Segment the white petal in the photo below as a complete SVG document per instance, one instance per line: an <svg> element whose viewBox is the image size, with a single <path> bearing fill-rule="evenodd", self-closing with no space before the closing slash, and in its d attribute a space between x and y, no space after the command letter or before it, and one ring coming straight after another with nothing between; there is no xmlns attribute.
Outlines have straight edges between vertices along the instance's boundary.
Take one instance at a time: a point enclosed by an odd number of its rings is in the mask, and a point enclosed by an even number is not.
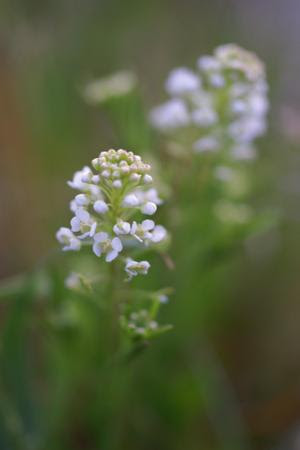
<svg viewBox="0 0 300 450"><path fill-rule="evenodd" d="M156 205L160 205L162 202L163 201L159 198L157 190L155 188L151 188L144 193L147 200L152 202L156 204Z"/></svg>
<svg viewBox="0 0 300 450"><path fill-rule="evenodd" d="M90 229L89 236L92 237L95 233L97 225L97 222L93 222L93 224L92 224Z"/></svg>
<svg viewBox="0 0 300 450"><path fill-rule="evenodd" d="M166 230L163 226L159 225L157 225L154 229L152 233L152 237L151 241L156 243L161 241L165 238L167 234Z"/></svg>
<svg viewBox="0 0 300 450"><path fill-rule="evenodd" d="M107 252L106 259L105 257L106 262L110 262L115 259L118 255L118 251L117 250L114 250L110 251L108 254Z"/></svg>
<svg viewBox="0 0 300 450"><path fill-rule="evenodd" d="M88 231L84 233L83 233L77 237L81 240L87 239L85 238L90 237L90 232Z"/></svg>
<svg viewBox="0 0 300 450"><path fill-rule="evenodd" d="M142 227L144 231L148 231L153 229L155 225L154 221L152 220L147 219L142 222Z"/></svg>
<svg viewBox="0 0 300 450"><path fill-rule="evenodd" d="M75 232L81 231L80 230L80 226L81 222L80 222L79 218L75 217L73 217L70 222L72 231Z"/></svg>
<svg viewBox="0 0 300 450"><path fill-rule="evenodd" d="M123 222L123 229L126 234L130 233L130 229L131 227L129 222Z"/></svg>
<svg viewBox="0 0 300 450"><path fill-rule="evenodd" d="M114 233L118 235L122 234L122 228L121 230L117 224L116 223L113 227L113 229Z"/></svg>
<svg viewBox="0 0 300 450"><path fill-rule="evenodd" d="M123 203L126 206L137 206L139 203L137 196L134 194L129 194L125 196Z"/></svg>
<svg viewBox="0 0 300 450"><path fill-rule="evenodd" d="M70 240L70 249L74 251L76 251L80 250L81 246L81 242L76 238L75 237Z"/></svg>
<svg viewBox="0 0 300 450"><path fill-rule="evenodd" d="M112 239L112 240L111 244L113 249L119 252L123 249L123 247L122 243L120 239L116 237L117 238Z"/></svg>
<svg viewBox="0 0 300 450"><path fill-rule="evenodd" d="M94 241L98 243L101 242L106 241L104 240L108 239L108 234L105 232L99 232L94 235Z"/></svg>
<svg viewBox="0 0 300 450"><path fill-rule="evenodd" d="M137 224L135 220L132 224L131 229L131 234L135 234L137 229Z"/></svg>
<svg viewBox="0 0 300 450"><path fill-rule="evenodd" d="M77 210L78 206L75 200L72 200L70 203L70 210L75 214Z"/></svg>
<svg viewBox="0 0 300 450"><path fill-rule="evenodd" d="M76 212L76 217L82 222L87 223L90 217L89 212L82 208L78 208Z"/></svg>
<svg viewBox="0 0 300 450"><path fill-rule="evenodd" d="M69 228L63 227L62 227L57 231L56 236L57 240L62 243L64 243L66 239L69 239L73 237L73 233L72 232Z"/></svg>
<svg viewBox="0 0 300 450"><path fill-rule="evenodd" d="M101 247L100 248L99 242L95 242L93 245L92 249L96 256L100 257L102 252Z"/></svg>
<svg viewBox="0 0 300 450"><path fill-rule="evenodd" d="M120 221L120 222L114 225L113 230L117 235L128 234L130 233L130 229L131 229L130 223L122 221Z"/></svg>

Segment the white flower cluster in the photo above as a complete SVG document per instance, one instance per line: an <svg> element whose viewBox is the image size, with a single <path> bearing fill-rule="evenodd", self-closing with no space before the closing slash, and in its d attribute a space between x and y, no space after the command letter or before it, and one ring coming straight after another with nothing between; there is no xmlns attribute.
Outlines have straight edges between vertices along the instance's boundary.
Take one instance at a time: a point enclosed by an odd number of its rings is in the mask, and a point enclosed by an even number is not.
<svg viewBox="0 0 300 450"><path fill-rule="evenodd" d="M216 48L212 56L203 56L199 58L196 72L186 68L178 68L171 71L165 85L170 100L152 110L150 118L153 125L161 131L171 133L190 128L198 131L191 133L193 140L191 144L195 152L213 152L225 148L234 159L252 159L255 155L255 151L251 145L255 138L263 134L266 127L265 117L268 109L267 90L264 67L261 61L255 55L233 44L227 44Z"/></svg>
<svg viewBox="0 0 300 450"><path fill-rule="evenodd" d="M137 84L137 79L136 75L132 72L128 71L120 71L109 75L109 76L94 80L88 83L85 87L83 91L83 95L87 102L93 104L97 104L102 103L114 98L123 96L128 94L132 92L135 88Z"/></svg>
<svg viewBox="0 0 300 450"><path fill-rule="evenodd" d="M147 309L142 309L135 312L131 312L128 317L125 315L120 316L120 323L122 328L126 333L130 337L136 340L147 340L152 338L166 331L170 330L173 326L167 325L161 326Z"/></svg>
<svg viewBox="0 0 300 450"><path fill-rule="evenodd" d="M143 309L137 312L132 312L129 317L129 319L126 325L129 331L132 331L132 333L137 335L144 336L150 331L156 330L158 327L158 323L150 317L149 312L145 309ZM123 317L123 321L124 323L124 319Z"/></svg>
<svg viewBox="0 0 300 450"><path fill-rule="evenodd" d="M151 216L156 212L157 208L162 202L155 188L149 186L153 182L150 174L151 166L143 162L141 157L123 149L112 150L100 152L100 156L91 162L96 174L87 166L74 174L73 180L68 182L69 186L76 190L80 191L70 203L70 208L74 215L70 222L70 228L63 227L58 230L56 237L63 246L64 251L72 250L79 251L83 242L90 245L95 255L99 257L103 255L107 262L111 262L122 252L124 247L134 242L138 245L149 245L158 243L166 239L167 233L164 227L156 224L153 220L145 219L140 222L131 220L136 213ZM124 259L126 272L129 279L139 274L147 274L150 264L146 261L136 261L126 256Z"/></svg>

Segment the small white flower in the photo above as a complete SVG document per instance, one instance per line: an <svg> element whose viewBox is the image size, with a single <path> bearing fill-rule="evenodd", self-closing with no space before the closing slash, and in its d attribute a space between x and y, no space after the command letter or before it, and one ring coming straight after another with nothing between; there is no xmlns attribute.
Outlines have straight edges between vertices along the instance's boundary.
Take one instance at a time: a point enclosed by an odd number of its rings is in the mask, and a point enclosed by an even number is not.
<svg viewBox="0 0 300 450"><path fill-rule="evenodd" d="M96 175L92 176L91 180L94 184L98 184L100 181L100 177L99 175Z"/></svg>
<svg viewBox="0 0 300 450"><path fill-rule="evenodd" d="M118 179L119 180L114 180L112 184L113 186L114 187L118 189L120 189L122 186L122 181Z"/></svg>
<svg viewBox="0 0 300 450"><path fill-rule="evenodd" d="M253 93L249 98L249 106L250 114L258 115L263 116L267 113L269 107L269 103L265 97L258 93Z"/></svg>
<svg viewBox="0 0 300 450"><path fill-rule="evenodd" d="M147 174L145 176L144 174L143 180L145 184L149 184L152 183L153 179L151 175Z"/></svg>
<svg viewBox="0 0 300 450"><path fill-rule="evenodd" d="M56 236L57 240L65 246L61 249L64 251L69 251L69 250L73 251L77 251L80 250L81 246L81 242L80 241L73 233L70 229L65 227L62 227L57 231Z"/></svg>
<svg viewBox="0 0 300 450"><path fill-rule="evenodd" d="M248 108L247 103L245 100L240 99L236 99L231 102L231 111L235 114L242 114L246 112Z"/></svg>
<svg viewBox="0 0 300 450"><path fill-rule="evenodd" d="M135 182L139 182L141 179L141 175L137 173L132 173L130 176L130 180Z"/></svg>
<svg viewBox="0 0 300 450"><path fill-rule="evenodd" d="M166 130L184 126L188 125L190 121L190 117L186 106L183 100L179 99L173 99L155 108L151 112L150 119L153 125L157 128L162 130Z"/></svg>
<svg viewBox="0 0 300 450"><path fill-rule="evenodd" d="M75 196L75 201L78 206L87 206L90 202L90 201L89 197L85 194L79 194Z"/></svg>
<svg viewBox="0 0 300 450"><path fill-rule="evenodd" d="M183 67L172 70L166 82L166 88L167 92L171 95L181 95L187 93L192 92L196 90L200 87L200 80L198 76L189 69Z"/></svg>
<svg viewBox="0 0 300 450"><path fill-rule="evenodd" d="M226 84L225 79L220 73L211 73L208 78L209 78L210 85L216 88L223 88L225 85Z"/></svg>
<svg viewBox="0 0 300 450"><path fill-rule="evenodd" d="M239 120L237 120L231 123L228 128L228 132L231 137L239 143L249 143L264 133L266 128L265 122L260 118L254 116L250 117L245 117Z"/></svg>
<svg viewBox="0 0 300 450"><path fill-rule="evenodd" d="M213 56L205 55L198 59L198 66L200 70L207 71L216 71L220 70L221 66L220 62L214 57Z"/></svg>
<svg viewBox="0 0 300 450"><path fill-rule="evenodd" d="M152 233L151 240L153 243L157 243L160 242L166 238L167 234L167 232L165 228L161 225L156 225L153 230Z"/></svg>
<svg viewBox="0 0 300 450"><path fill-rule="evenodd" d="M105 214L109 209L109 208L106 202L102 200L98 200L94 203L93 208L98 214Z"/></svg>
<svg viewBox="0 0 300 450"><path fill-rule="evenodd" d="M140 274L146 275L147 274L150 267L150 263L147 261L134 261L133 259L129 258L126 261L125 270L129 276L129 279Z"/></svg>
<svg viewBox="0 0 300 450"><path fill-rule="evenodd" d="M130 234L134 237L140 242L148 241L152 239L152 235L151 230L153 230L155 226L155 225L154 221L147 219L140 224L137 224L134 220L131 227Z"/></svg>
<svg viewBox="0 0 300 450"><path fill-rule="evenodd" d="M75 218L74 216L71 220L71 228L73 232L77 232L81 231L81 226L84 225L88 225L90 221L90 214L82 207L78 207L75 212Z"/></svg>
<svg viewBox="0 0 300 450"><path fill-rule="evenodd" d="M120 239L116 237L111 240L109 237L108 233L104 232L96 233L94 237L93 251L99 258L104 252L106 255L106 259L105 257L106 262L110 262L116 258L123 248L122 243Z"/></svg>
<svg viewBox="0 0 300 450"><path fill-rule="evenodd" d="M163 294L161 294L160 296L159 294L159 299L160 303L164 303L164 304L168 302L169 301L169 297L167 295Z"/></svg>
<svg viewBox="0 0 300 450"><path fill-rule="evenodd" d="M156 204L153 202L146 202L141 208L141 212L147 215L152 215L156 212L157 208Z"/></svg>
<svg viewBox="0 0 300 450"><path fill-rule="evenodd" d="M91 217L88 211L87 211L82 207L78 207L76 211L75 212L75 217L72 218L70 224L71 224L71 228L73 232L82 232L83 234L79 236L77 236L81 239L83 239L87 237L92 237L94 234L96 230L97 224L95 220Z"/></svg>
<svg viewBox="0 0 300 450"><path fill-rule="evenodd" d="M134 194L130 194L126 195L123 201L123 205L126 207L134 207L139 205L139 201L136 195Z"/></svg>
<svg viewBox="0 0 300 450"><path fill-rule="evenodd" d="M212 152L218 150L220 145L219 141L216 137L212 136L208 136L201 138L197 141L194 143L193 147L196 152Z"/></svg>
<svg viewBox="0 0 300 450"><path fill-rule="evenodd" d="M149 202L156 203L154 204L159 205L163 203L162 199L158 196L158 192L155 188L151 188L147 190L144 190L138 189L134 191L134 193L138 200L138 204L141 205L146 203Z"/></svg>
<svg viewBox="0 0 300 450"><path fill-rule="evenodd" d="M167 234L166 230L163 226L159 225L155 225L153 220L146 219L142 223L138 224L134 221L131 226L130 234L134 237L140 242L142 242L146 245L149 245L150 242L156 243L160 242L165 238Z"/></svg>
<svg viewBox="0 0 300 450"><path fill-rule="evenodd" d="M67 277L64 282L65 287L69 288L67 289L75 290L79 289L81 286L81 282L80 277L77 273L73 272L71 272Z"/></svg>
<svg viewBox="0 0 300 450"><path fill-rule="evenodd" d="M68 181L67 183L71 188L79 190L86 190L88 187L86 182L83 182L83 178L86 179L87 177L90 178L92 177L92 173L90 168L87 166L83 167L80 171L75 172L74 176L72 181Z"/></svg>
<svg viewBox="0 0 300 450"><path fill-rule="evenodd" d="M122 220L120 220L117 222L118 223L114 225L113 230L117 235L125 235L130 233L131 227L130 223Z"/></svg>
<svg viewBox="0 0 300 450"><path fill-rule="evenodd" d="M153 320L149 322L149 328L153 330L158 328L158 323L155 321Z"/></svg>

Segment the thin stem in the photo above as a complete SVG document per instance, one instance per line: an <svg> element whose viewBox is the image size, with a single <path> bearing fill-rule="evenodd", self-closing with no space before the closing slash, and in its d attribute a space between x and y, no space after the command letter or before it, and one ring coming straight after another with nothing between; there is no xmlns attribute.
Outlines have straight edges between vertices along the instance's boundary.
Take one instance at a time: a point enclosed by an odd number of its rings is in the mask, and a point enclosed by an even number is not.
<svg viewBox="0 0 300 450"><path fill-rule="evenodd" d="M107 299L110 303L111 318L110 331L112 349L114 354L118 350L119 346L119 323L120 307L118 295L119 291L119 277L120 279L118 263L115 259L110 264L109 278L108 287L108 292Z"/></svg>

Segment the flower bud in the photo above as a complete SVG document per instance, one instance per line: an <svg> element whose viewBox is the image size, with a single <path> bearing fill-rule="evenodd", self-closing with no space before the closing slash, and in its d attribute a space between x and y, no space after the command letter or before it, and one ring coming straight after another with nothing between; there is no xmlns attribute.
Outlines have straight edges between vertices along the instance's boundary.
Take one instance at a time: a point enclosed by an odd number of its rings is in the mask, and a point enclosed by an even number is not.
<svg viewBox="0 0 300 450"><path fill-rule="evenodd" d="M109 209L108 206L105 201L101 200L97 200L94 204L93 208L97 213L102 214L106 213L108 210Z"/></svg>
<svg viewBox="0 0 300 450"><path fill-rule="evenodd" d="M152 215L156 212L157 208L156 204L152 202L148 202L141 207L141 212L147 215Z"/></svg>

